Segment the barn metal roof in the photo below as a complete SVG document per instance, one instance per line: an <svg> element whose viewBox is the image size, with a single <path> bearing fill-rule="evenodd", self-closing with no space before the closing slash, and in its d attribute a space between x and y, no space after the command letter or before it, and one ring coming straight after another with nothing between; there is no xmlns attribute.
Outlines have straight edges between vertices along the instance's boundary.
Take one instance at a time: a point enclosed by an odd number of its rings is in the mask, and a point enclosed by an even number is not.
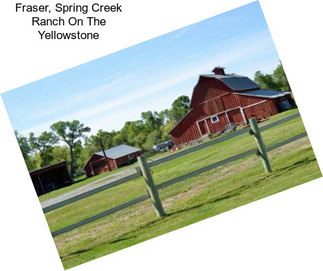
<svg viewBox="0 0 323 271"><path fill-rule="evenodd" d="M242 76L234 74L218 75L220 74L206 74L208 75L203 75L203 77L214 78L219 80L229 87L230 88L235 91L241 91L245 90L252 89L260 88L258 84L257 84L249 78L245 76Z"/></svg>
<svg viewBox="0 0 323 271"><path fill-rule="evenodd" d="M132 146L121 144L123 145L121 145L105 150L106 156L109 158L116 159L130 154L139 151L141 151L141 149ZM99 152L94 153L101 156L104 156L103 151L99 151Z"/></svg>
<svg viewBox="0 0 323 271"><path fill-rule="evenodd" d="M279 91L275 90L261 89L260 90L256 90L248 91L241 93L236 93L239 95L250 96L254 96L268 98L276 98L285 96L291 93L289 92Z"/></svg>

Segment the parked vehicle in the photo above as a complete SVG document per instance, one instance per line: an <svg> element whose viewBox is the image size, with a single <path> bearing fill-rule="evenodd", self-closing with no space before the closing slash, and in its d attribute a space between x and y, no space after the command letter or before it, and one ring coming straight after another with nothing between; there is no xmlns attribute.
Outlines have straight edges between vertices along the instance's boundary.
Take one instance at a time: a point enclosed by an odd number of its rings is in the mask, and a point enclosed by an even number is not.
<svg viewBox="0 0 323 271"><path fill-rule="evenodd" d="M174 145L174 144L173 140L169 140L155 145L154 144L153 149L155 153L158 152L167 151L173 147Z"/></svg>

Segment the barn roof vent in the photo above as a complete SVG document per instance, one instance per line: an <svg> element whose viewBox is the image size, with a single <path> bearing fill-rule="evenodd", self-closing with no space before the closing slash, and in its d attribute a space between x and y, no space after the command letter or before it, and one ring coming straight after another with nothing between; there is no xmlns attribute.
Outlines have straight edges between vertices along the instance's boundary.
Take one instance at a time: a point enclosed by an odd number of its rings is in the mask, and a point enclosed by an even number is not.
<svg viewBox="0 0 323 271"><path fill-rule="evenodd" d="M224 69L226 68L218 66L217 66L211 71L215 74L220 75L225 75Z"/></svg>

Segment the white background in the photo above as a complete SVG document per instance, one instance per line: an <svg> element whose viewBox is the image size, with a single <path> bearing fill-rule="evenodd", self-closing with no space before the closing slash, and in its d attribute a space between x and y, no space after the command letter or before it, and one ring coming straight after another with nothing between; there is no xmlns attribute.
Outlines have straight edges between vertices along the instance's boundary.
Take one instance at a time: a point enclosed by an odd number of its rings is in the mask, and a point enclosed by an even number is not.
<svg viewBox="0 0 323 271"><path fill-rule="evenodd" d="M74 270L258 270L322 270L323 234L322 208L323 204L323 184L321 178L316 180L220 215L107 256L79 266ZM0 3L1 36L0 67L0 91L3 92L121 49L237 7L250 1L235 0L163 1L135 0L121 1L125 12L112 16L105 34L97 41L41 41L37 33L28 21L29 15L17 15L14 11L14 0L5 0ZM1 202L0 243L1 255L0 270L63 270L57 251L30 180L2 101L0 101L0 198ZM304 122L321 168L323 164L322 121L322 33L322 8L319 1L282 1L264 0L260 2L298 104ZM104 3L114 3L114 1L100 1ZM79 0L83 5L89 1ZM37 1L43 3L49 0Z"/></svg>

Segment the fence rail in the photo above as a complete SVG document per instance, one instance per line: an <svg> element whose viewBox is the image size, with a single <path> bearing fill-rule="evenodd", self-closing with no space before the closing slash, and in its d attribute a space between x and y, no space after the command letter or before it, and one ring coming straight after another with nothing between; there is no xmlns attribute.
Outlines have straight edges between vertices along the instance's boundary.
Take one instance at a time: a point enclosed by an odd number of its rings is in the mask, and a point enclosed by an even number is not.
<svg viewBox="0 0 323 271"><path fill-rule="evenodd" d="M43 208L43 212L46 213L72 203L93 195L95 194L111 188L132 180L142 175L139 172L132 174L112 182L93 189L65 200L59 202ZM248 129L244 129L242 130L236 131L227 135L223 135L222 137L214 139L202 144L197 145L165 157L159 159L155 161L149 162L148 165L151 168L188 154L196 151L210 146L223 141L248 133ZM260 128L260 131L264 131L289 121L296 118L300 116L298 112L294 114L289 116L285 118L275 121Z"/></svg>
<svg viewBox="0 0 323 271"><path fill-rule="evenodd" d="M252 149L247 151L231 157L225 159L215 163L178 177L167 181L160 184L156 185L157 190L163 189L167 187L188 179L195 176L207 171L211 170L229 163L251 155L256 153L256 149ZM127 202L115 207L111 208L91 217L82 220L78 222L63 228L56 231L52 232L52 236L54 237L67 232L84 225L97 220L133 205L145 201L150 197L148 195L144 195L137 198ZM306 131L297 135L275 144L267 148L266 147L267 152L271 151L278 148L282 146L293 142L307 136Z"/></svg>

